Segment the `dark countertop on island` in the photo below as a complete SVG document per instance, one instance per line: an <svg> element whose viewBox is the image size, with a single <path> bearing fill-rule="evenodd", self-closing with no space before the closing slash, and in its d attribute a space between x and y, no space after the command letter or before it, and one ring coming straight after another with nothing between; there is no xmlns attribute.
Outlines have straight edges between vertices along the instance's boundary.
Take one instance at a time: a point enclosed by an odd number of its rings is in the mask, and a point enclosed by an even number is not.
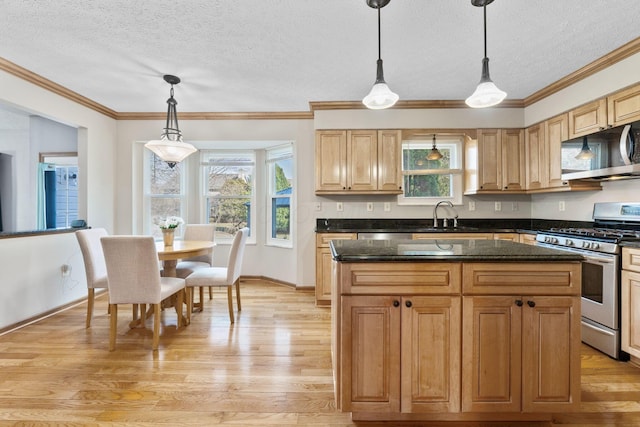
<svg viewBox="0 0 640 427"><path fill-rule="evenodd" d="M424 262L432 261L491 262L561 262L582 261L583 257L579 254L553 249L501 240L464 240L426 239L424 240L332 240L330 246L333 259L343 262Z"/></svg>

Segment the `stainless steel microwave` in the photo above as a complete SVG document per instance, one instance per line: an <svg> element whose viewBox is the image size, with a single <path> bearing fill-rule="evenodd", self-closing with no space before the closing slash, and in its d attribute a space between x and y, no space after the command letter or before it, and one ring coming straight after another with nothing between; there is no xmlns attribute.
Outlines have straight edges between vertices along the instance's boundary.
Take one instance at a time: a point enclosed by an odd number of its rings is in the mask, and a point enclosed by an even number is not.
<svg viewBox="0 0 640 427"><path fill-rule="evenodd" d="M597 180L617 179L640 177L640 121L631 124L608 129L587 136L563 141L561 147L562 180L582 179Z"/></svg>

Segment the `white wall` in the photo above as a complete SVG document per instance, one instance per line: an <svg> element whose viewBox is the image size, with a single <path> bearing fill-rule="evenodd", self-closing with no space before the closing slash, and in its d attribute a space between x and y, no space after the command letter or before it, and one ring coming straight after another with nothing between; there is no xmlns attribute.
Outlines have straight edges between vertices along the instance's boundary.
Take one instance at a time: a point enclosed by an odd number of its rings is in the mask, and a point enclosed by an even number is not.
<svg viewBox="0 0 640 427"><path fill-rule="evenodd" d="M1 238L0 243L0 329L86 296L86 285L82 260L74 234L70 233L40 236ZM104 227L112 233L114 229L114 188L116 121L103 115L0 70L0 102L22 110L36 114L78 129L78 149L80 174L86 178L80 188L79 202L82 207L81 214L93 227ZM71 265L72 275L63 281L60 269L63 264ZM29 192L34 191L27 185L17 191ZM30 161L26 155L26 165Z"/></svg>

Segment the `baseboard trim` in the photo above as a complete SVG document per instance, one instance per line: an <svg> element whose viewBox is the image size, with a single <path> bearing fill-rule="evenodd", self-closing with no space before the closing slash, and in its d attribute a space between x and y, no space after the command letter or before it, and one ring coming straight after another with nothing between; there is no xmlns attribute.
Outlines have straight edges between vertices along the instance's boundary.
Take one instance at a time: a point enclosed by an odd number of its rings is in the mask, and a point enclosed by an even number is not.
<svg viewBox="0 0 640 427"><path fill-rule="evenodd" d="M291 288L297 291L303 291L307 292L315 291L315 286L300 286L293 283L288 282L277 279L272 278L265 276L246 276L242 275L240 279L242 281L264 281L268 282L272 284L280 285Z"/></svg>

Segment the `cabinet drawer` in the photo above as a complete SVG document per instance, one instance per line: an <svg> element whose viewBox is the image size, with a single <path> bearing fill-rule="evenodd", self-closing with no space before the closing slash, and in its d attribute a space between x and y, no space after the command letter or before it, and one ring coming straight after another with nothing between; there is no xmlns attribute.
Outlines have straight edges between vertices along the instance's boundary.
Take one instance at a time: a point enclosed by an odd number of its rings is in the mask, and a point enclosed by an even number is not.
<svg viewBox="0 0 640 427"><path fill-rule="evenodd" d="M342 294L394 295L417 294L459 294L461 289L461 263L362 263L360 264L343 264L341 270Z"/></svg>
<svg viewBox="0 0 640 427"><path fill-rule="evenodd" d="M316 247L318 248L327 247L328 249L331 240L355 240L357 237L356 233L317 233L316 236Z"/></svg>
<svg viewBox="0 0 640 427"><path fill-rule="evenodd" d="M563 263L548 263L465 263L463 270L463 293L468 294L489 295L511 295L515 294L522 295L580 295L581 273L581 262Z"/></svg>
<svg viewBox="0 0 640 427"><path fill-rule="evenodd" d="M622 269L627 270L638 272L640 272L640 249L630 248L622 248Z"/></svg>

